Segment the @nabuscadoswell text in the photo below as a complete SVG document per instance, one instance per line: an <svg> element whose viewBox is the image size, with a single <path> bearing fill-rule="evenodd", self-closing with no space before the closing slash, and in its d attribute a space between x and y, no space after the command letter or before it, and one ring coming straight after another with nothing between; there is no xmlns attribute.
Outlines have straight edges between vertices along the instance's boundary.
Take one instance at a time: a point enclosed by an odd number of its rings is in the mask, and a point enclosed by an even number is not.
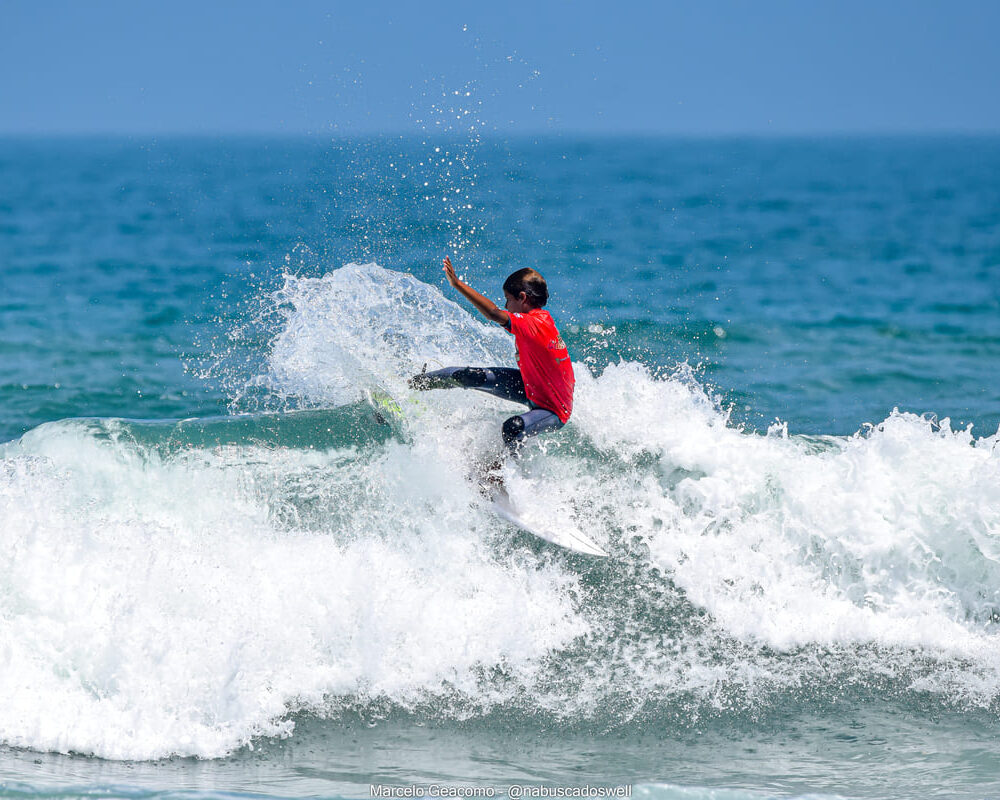
<svg viewBox="0 0 1000 800"><path fill-rule="evenodd" d="M436 784L420 785L414 784L406 785L370 784L370 797L377 798L480 798L508 797L512 800L519 800L523 798L630 798L632 794L632 785L614 786L596 786L592 785L570 786L528 785L513 784L505 786L480 786Z"/></svg>

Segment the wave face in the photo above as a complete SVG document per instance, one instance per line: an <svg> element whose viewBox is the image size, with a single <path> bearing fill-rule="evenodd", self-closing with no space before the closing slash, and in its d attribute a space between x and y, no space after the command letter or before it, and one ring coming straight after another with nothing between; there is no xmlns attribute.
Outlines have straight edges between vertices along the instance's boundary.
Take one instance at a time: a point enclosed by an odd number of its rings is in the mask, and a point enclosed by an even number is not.
<svg viewBox="0 0 1000 800"><path fill-rule="evenodd" d="M515 504L580 525L614 557L599 564L543 546L492 517L469 476L499 448L499 425L514 407L474 391L409 392L404 380L424 364L512 363L512 343L423 282L373 265L351 264L319 278L288 277L273 301L283 320L255 386L306 410L170 423L81 418L40 425L0 451L0 606L5 634L0 650L0 740L9 745L127 759L224 755L258 738L287 736L301 712L324 717L405 713L437 721L495 718L505 723L608 730L751 718L854 695L994 712L1000 699L1000 452L997 436L983 437L899 412L851 437L797 437L776 423L765 435L741 430L686 367L658 376L638 363L621 361L594 375L580 362L573 423L535 443L505 474ZM370 400L373 392L394 396L400 413Z"/></svg>

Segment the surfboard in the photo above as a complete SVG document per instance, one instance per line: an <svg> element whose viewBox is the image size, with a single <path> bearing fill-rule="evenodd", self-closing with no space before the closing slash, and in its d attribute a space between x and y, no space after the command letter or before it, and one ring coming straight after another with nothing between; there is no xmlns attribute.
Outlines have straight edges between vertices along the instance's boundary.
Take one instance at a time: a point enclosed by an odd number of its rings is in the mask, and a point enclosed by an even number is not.
<svg viewBox="0 0 1000 800"><path fill-rule="evenodd" d="M606 558L610 555L571 523L545 521L526 518L521 515L504 493L495 497L491 502L491 509L499 516L523 531L568 550L587 555Z"/></svg>
<svg viewBox="0 0 1000 800"><path fill-rule="evenodd" d="M380 424L388 424L390 419L403 420L403 414L402 409L399 404L389 393L382 389L377 387L373 387L366 390L367 399L374 409L376 421Z"/></svg>

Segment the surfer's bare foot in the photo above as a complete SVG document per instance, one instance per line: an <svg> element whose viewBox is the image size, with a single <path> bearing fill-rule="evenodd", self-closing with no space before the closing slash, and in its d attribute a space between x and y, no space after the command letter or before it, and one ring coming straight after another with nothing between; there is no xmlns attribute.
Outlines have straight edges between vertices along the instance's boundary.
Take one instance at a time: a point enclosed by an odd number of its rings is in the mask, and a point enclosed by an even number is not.
<svg viewBox="0 0 1000 800"><path fill-rule="evenodd" d="M425 390L455 388L461 385L458 381L451 377L433 373L421 373L411 377L408 381L409 388L417 390Z"/></svg>
<svg viewBox="0 0 1000 800"><path fill-rule="evenodd" d="M408 385L410 389L419 390L426 390L434 388L435 379L432 377L422 373L411 377L408 381Z"/></svg>

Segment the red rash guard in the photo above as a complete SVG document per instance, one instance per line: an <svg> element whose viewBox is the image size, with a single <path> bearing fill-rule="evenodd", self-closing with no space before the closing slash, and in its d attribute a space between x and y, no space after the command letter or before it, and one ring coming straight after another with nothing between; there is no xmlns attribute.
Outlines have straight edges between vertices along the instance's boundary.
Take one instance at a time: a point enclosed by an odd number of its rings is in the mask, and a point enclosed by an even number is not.
<svg viewBox="0 0 1000 800"><path fill-rule="evenodd" d="M537 406L555 413L564 424L572 413L573 395L575 379L568 351L549 313L543 309L537 307L526 314L510 313L510 331L515 339L518 365L524 382L527 398Z"/></svg>

